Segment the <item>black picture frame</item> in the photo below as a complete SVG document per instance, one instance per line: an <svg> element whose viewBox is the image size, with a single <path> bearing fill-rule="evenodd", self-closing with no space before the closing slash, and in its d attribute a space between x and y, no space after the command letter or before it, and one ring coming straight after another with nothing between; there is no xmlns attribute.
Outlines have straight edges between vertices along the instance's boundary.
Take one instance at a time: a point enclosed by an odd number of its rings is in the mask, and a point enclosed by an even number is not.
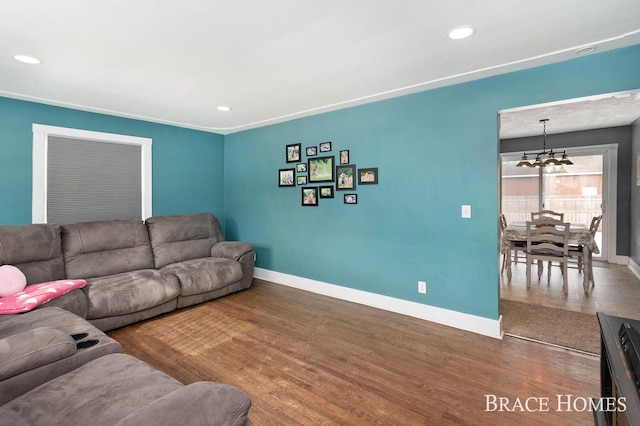
<svg viewBox="0 0 640 426"><path fill-rule="evenodd" d="M332 186L323 186L319 187L319 198L334 198L334 187Z"/></svg>
<svg viewBox="0 0 640 426"><path fill-rule="evenodd" d="M305 175L301 175L303 176L297 176L296 179L297 185L306 185L308 184L307 180L307 176Z"/></svg>
<svg viewBox="0 0 640 426"><path fill-rule="evenodd" d="M301 197L302 206L318 206L318 187L301 187L301 193L302 199Z"/></svg>
<svg viewBox="0 0 640 426"><path fill-rule="evenodd" d="M299 173L306 173L307 171L307 163L299 163L297 164L296 165L296 172Z"/></svg>
<svg viewBox="0 0 640 426"><path fill-rule="evenodd" d="M295 169L291 168L289 169L279 169L278 182L278 187L290 187L295 186Z"/></svg>
<svg viewBox="0 0 640 426"><path fill-rule="evenodd" d="M316 156L317 154L317 147L315 146L309 146L311 147L306 147L306 155L309 156Z"/></svg>
<svg viewBox="0 0 640 426"><path fill-rule="evenodd" d="M302 144L298 143L296 144L292 144L286 145L286 162L289 163L296 162L300 162L301 160L301 145Z"/></svg>
<svg viewBox="0 0 640 426"><path fill-rule="evenodd" d="M359 168L358 171L358 183L361 185L374 184L378 184L378 168Z"/></svg>
<svg viewBox="0 0 640 426"><path fill-rule="evenodd" d="M336 165L336 190L340 191L349 190L354 190L356 187L356 165Z"/></svg>
<svg viewBox="0 0 640 426"><path fill-rule="evenodd" d="M334 171L335 157L331 156L326 156L324 157L308 158L308 167L309 183L320 182L334 182Z"/></svg>
<svg viewBox="0 0 640 426"><path fill-rule="evenodd" d="M344 204L357 204L357 194L353 193L348 193L350 194L344 194L343 201L344 199Z"/></svg>
<svg viewBox="0 0 640 426"><path fill-rule="evenodd" d="M348 164L350 163L349 158L349 150L341 150L339 153L339 164Z"/></svg>
<svg viewBox="0 0 640 426"><path fill-rule="evenodd" d="M321 153L326 152L330 152L332 149L332 142L328 141L327 142L323 142L319 144L319 150Z"/></svg>

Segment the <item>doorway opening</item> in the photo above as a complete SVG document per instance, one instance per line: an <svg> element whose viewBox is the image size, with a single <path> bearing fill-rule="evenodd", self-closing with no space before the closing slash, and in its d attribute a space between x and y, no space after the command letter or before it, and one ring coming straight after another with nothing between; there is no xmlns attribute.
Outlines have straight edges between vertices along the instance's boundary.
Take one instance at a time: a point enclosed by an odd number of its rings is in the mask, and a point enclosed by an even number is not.
<svg viewBox="0 0 640 426"><path fill-rule="evenodd" d="M538 281L536 264L533 268L533 276L529 289L526 284L526 265L522 258L513 268L513 277L510 283L505 273L501 273L499 282L500 308L505 334L529 337L526 333L511 332L509 323L523 316L520 309L506 309L505 301L528 306L541 317L539 323L529 318L522 321L528 331L539 325L538 331L565 330L558 334L566 336L573 334L575 329L562 327L567 321L565 314L558 314L558 320L555 324L551 314L539 314L545 308L551 308L557 312L586 315L592 318L597 311L605 311L621 317L633 317L640 297L640 281L626 265L624 252L617 252L617 238L622 238L619 250L624 250L624 241L628 236L624 199L618 198L619 184L623 195L631 176L627 175L625 164L631 152L631 125L640 113L640 97L637 90L498 111L498 120L500 132L499 189L499 212L504 213L507 223L530 221L530 212L545 209L564 212L566 222L576 223L589 227L591 218L603 214L603 220L594 238L600 252L595 258L594 269L595 284L587 294L582 288L583 276L577 269L569 268L569 292L564 294L562 287L562 274L557 267L553 268L551 277L547 278L547 264L543 268L543 277ZM565 152L574 164L563 167L554 166L540 170L515 167L525 152L541 151L543 132L539 124L541 118L550 118L549 148ZM555 342L544 337L533 338L543 342ZM618 216L618 202L622 209ZM578 319L577 324L588 323Z"/></svg>

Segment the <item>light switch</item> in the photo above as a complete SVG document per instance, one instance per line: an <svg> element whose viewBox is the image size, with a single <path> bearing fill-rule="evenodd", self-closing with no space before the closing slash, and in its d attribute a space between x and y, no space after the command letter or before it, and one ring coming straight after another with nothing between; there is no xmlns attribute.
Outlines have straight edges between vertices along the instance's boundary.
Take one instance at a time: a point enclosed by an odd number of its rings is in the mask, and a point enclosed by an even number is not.
<svg viewBox="0 0 640 426"><path fill-rule="evenodd" d="M469 205L462 205L461 208L461 214L462 218L471 218L471 206Z"/></svg>

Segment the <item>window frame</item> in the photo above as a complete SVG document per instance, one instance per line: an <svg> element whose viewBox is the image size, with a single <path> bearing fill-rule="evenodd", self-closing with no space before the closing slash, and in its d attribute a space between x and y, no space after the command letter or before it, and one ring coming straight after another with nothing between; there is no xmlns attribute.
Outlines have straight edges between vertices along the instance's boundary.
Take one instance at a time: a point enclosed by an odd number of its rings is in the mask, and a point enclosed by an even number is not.
<svg viewBox="0 0 640 426"><path fill-rule="evenodd" d="M94 142L100 142L133 145L141 147L141 204L140 209L142 221L152 215L152 139L148 138L78 129L53 126L32 123L33 139L32 180L32 223L47 223L47 196L48 142L50 136L74 139L88 140Z"/></svg>

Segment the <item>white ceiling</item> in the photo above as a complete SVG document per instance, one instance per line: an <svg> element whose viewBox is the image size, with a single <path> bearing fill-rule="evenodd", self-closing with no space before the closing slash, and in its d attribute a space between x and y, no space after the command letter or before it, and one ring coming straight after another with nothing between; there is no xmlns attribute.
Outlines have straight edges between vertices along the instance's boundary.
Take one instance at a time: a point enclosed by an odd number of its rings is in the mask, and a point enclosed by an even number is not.
<svg viewBox="0 0 640 426"><path fill-rule="evenodd" d="M543 131L543 126L540 120L547 119L546 128L547 134L563 133L581 130L588 130L629 125L640 117L640 91L630 91L606 94L552 103L505 110L500 112L500 138L505 139L541 135Z"/></svg>
<svg viewBox="0 0 640 426"><path fill-rule="evenodd" d="M502 0L235 0L0 0L0 95L226 134L295 118L543 64L574 58L578 48L595 44L598 52L640 43L640 8L637 0L548 0L526 1ZM468 39L455 41L447 38L447 30L464 24L478 28L476 34ZM35 66L14 61L15 53L36 56L44 62ZM215 110L219 104L233 107L226 113Z"/></svg>

